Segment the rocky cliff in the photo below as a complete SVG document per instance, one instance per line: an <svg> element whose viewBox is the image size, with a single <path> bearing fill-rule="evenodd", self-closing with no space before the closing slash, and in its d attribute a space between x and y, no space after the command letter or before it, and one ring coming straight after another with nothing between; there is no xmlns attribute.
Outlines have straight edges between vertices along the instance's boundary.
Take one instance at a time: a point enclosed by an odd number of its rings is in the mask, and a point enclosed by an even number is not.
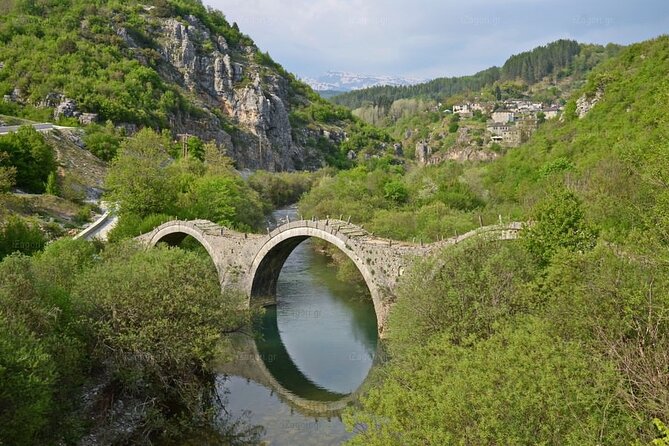
<svg viewBox="0 0 669 446"><path fill-rule="evenodd" d="M254 45L243 46L233 51L224 37L213 33L196 16L188 15L182 19L172 18L161 18L154 22L149 34L155 39L162 62L159 66L159 73L188 92L204 113L200 119L194 120L184 113L177 113L171 117L171 127L174 133L195 135L206 141L214 141L228 150L230 156L236 161L239 168L262 169L277 171L319 167L304 161L314 158L313 150L293 140L293 131L289 118L290 103L288 85L289 80L254 61L258 50ZM142 47L132 40L125 28L121 27L116 32L125 38L126 44L141 56ZM234 126L234 134L225 130L220 115L230 119ZM315 165L321 161L316 158Z"/></svg>
<svg viewBox="0 0 669 446"><path fill-rule="evenodd" d="M35 30L26 28L23 35L15 32L8 41L0 39L0 93L11 106L51 108L55 120L78 118L81 124L109 120L131 133L144 126L170 130L176 140L182 134L195 135L206 142L214 141L233 158L240 169L264 169L274 171L318 168L339 155L338 148L355 120L349 115L343 116L264 53L233 24L229 24L222 13L204 7L199 0L155 0L118 2L72 0L31 8L18 5L0 18L0 28L13 29L27 23L37 24Z"/></svg>

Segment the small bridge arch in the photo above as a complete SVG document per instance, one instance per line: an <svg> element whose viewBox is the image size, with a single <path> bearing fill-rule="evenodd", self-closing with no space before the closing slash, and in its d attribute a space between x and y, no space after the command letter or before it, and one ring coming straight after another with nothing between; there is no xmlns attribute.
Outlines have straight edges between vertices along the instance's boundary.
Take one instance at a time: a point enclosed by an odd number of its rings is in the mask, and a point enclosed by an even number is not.
<svg viewBox="0 0 669 446"><path fill-rule="evenodd" d="M221 234L225 229L206 220L196 220L194 221L172 221L162 224L147 235L140 236L149 247L153 247L162 242L172 246L178 246L186 237L191 236L202 245L207 252L214 263L221 283L224 273L221 269L219 259L221 253L215 239L216 233Z"/></svg>

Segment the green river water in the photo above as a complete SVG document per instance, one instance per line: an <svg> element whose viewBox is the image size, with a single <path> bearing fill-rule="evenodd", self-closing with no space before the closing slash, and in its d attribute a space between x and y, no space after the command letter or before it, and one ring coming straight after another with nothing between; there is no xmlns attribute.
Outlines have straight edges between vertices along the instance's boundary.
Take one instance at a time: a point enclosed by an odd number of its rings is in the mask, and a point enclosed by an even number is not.
<svg viewBox="0 0 669 446"><path fill-rule="evenodd" d="M259 339L255 341L259 356L275 380L289 393L307 401L334 401L342 399L359 388L369 373L377 348L377 330L374 309L370 297L353 285L339 280L329 258L313 250L310 240L306 240L294 250L281 271L277 294L277 305L267 308L261 324L256 330ZM336 412L325 416L308 415L294 404L283 402L275 390L242 377L221 375L217 382L217 389L227 416L234 420L243 420L247 425L262 427L264 444L273 445L336 445L350 437ZM277 219L284 217L289 210L274 214Z"/></svg>

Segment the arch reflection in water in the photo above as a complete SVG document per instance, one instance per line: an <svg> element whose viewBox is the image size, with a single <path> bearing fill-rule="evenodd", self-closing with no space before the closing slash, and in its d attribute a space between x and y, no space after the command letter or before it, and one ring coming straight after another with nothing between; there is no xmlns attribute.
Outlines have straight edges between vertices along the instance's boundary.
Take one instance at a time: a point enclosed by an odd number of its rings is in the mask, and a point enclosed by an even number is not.
<svg viewBox="0 0 669 446"><path fill-rule="evenodd" d="M284 264L277 286L277 305L267 308L259 328L260 339L256 342L259 354L268 370L282 387L301 398L313 401L335 401L343 399L359 388L371 368L377 346L376 316L370 297L362 292L355 292L355 287L337 279L327 257L314 252L308 239L296 247Z"/></svg>

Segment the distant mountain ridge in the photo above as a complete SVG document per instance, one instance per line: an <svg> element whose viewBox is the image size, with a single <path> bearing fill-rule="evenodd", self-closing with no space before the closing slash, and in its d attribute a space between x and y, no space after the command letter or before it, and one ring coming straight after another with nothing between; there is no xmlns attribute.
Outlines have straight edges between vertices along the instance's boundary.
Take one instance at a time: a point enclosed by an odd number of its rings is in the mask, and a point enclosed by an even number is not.
<svg viewBox="0 0 669 446"><path fill-rule="evenodd" d="M389 103L401 99L413 99L417 98L441 101L452 96L469 92L476 92L500 82L515 81L530 85L540 82L545 78L562 79L570 76L582 79L593 68L603 61L617 54L623 47L613 44L603 45L582 44L572 40L562 39L509 57L502 67L493 66L472 75L437 78L426 82L410 85L384 86L375 86L343 93L331 98L333 103L355 109L367 104L378 104Z"/></svg>
<svg viewBox="0 0 669 446"><path fill-rule="evenodd" d="M302 81L308 84L313 89L320 92L325 91L333 91L346 92L380 86L406 86L418 84L426 81L426 79L381 75L370 75L336 71L329 71L324 74L315 78L303 78Z"/></svg>

